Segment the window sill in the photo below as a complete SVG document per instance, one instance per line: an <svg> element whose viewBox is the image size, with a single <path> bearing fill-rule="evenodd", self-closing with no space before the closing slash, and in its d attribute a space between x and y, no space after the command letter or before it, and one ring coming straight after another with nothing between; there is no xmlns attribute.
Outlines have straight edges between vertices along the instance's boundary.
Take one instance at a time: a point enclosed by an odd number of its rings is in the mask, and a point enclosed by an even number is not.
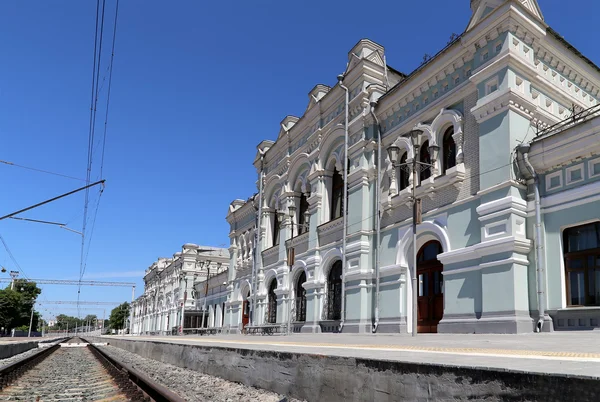
<svg viewBox="0 0 600 402"><path fill-rule="evenodd" d="M456 187L456 188L460 188L465 178L465 166L463 162L451 168L447 169L444 175L437 176L435 179L435 188L438 189L444 188L452 185Z"/></svg>
<svg viewBox="0 0 600 402"><path fill-rule="evenodd" d="M415 191L415 195L418 199L427 196L433 199L437 191L446 187L453 186L460 189L465 177L465 169L464 162L448 169L444 175L432 176L422 181ZM411 206L412 196L412 188L410 184L409 186L401 190L396 194L392 196L389 195L382 200L382 207L384 211L389 210L401 205Z"/></svg>

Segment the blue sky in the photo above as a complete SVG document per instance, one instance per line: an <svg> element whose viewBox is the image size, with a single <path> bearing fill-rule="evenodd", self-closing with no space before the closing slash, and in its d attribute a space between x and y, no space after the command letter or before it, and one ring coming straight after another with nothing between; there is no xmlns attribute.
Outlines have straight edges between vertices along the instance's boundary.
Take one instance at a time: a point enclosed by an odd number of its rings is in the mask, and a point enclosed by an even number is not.
<svg viewBox="0 0 600 402"><path fill-rule="evenodd" d="M374 3L370 12L363 9L368 3L356 1L300 2L269 1L241 2L122 0L120 6L104 170L107 187L101 199L86 268L86 279L138 282L137 296L143 287L142 273L157 257L173 255L185 242L228 247L229 241L225 217L229 203L235 198L246 198L255 191L256 173L252 164L258 142L276 138L280 121L288 114L301 115L308 102L307 92L317 83L335 85L337 75L345 69L347 53L360 38L367 37L386 46L388 64L406 74L418 66L425 53L434 54L446 44L452 32L462 33L470 17L469 0L393 1ZM4 1L0 2L0 159L85 179L95 16L95 1ZM0 232L25 274L31 278L77 279L79 275L81 238L76 234L56 227L10 220L0 221ZM81 186L82 181L58 177L0 164L1 201L0 211L2 215ZM588 33L600 11L600 3L590 0L573 0L567 8L563 1L540 1L547 22L589 58L600 64L600 50ZM24 217L62 222L77 231L82 228L83 193L26 213ZM81 301L121 301L131 299L130 288L82 288ZM77 287L44 285L41 300L77 300ZM103 84L98 114L97 141L102 131L107 84ZM17 268L1 246L0 263L9 270ZM115 0L107 0L107 29L111 29ZM92 178L99 177L100 146L96 146ZM43 312L47 317L60 311L76 315L76 311L47 306ZM98 190L91 191L90 216L94 215ZM81 311L102 315L102 309ZM101 78L108 64L103 63Z"/></svg>

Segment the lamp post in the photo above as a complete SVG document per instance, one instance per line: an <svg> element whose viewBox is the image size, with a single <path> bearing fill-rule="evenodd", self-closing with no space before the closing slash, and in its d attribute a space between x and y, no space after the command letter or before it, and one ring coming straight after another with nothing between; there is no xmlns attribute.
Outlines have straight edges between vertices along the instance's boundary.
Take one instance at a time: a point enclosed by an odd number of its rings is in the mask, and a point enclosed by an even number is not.
<svg viewBox="0 0 600 402"><path fill-rule="evenodd" d="M418 311L417 306L418 297L417 290L417 226L421 218L421 214L419 209L420 201L416 199L416 193L417 173L429 169L435 170L435 163L438 157L439 151L439 147L436 145L429 146L429 150L432 163L428 163L417 161L417 157L422 139L423 132L419 130L413 130L407 135L410 137L413 149L413 160L399 165L400 151L399 146L393 145L387 149L389 158L392 163L394 169L398 167L412 173L412 195L413 213L412 230L413 256L412 287L412 337L416 336L417 332Z"/></svg>
<svg viewBox="0 0 600 402"><path fill-rule="evenodd" d="M290 247L287 251L287 255L289 271L288 305L287 326L287 335L291 334L291 330L293 307L292 299L293 293L293 287L291 275L295 255L294 248L290 246ZM289 215L290 220L289 225L291 228L291 236L290 240L294 238L294 226L297 225L299 230L298 233L300 233L300 228L308 229L308 221L307 217L308 213L306 211L304 221L306 222L302 224L295 224L294 219L296 215L296 206L293 204L288 207ZM285 213L279 210L278 214L281 222L285 217Z"/></svg>
<svg viewBox="0 0 600 402"><path fill-rule="evenodd" d="M33 319L34 308L35 300L31 300L31 311L30 322L29 326L28 337L31 337L31 331Z"/></svg>
<svg viewBox="0 0 600 402"><path fill-rule="evenodd" d="M209 283L208 283L210 276L210 265L211 261L207 260L205 263L207 267L207 274L205 282L205 294L203 302L202 319L201 327L204 328L205 320L206 309L208 288Z"/></svg>

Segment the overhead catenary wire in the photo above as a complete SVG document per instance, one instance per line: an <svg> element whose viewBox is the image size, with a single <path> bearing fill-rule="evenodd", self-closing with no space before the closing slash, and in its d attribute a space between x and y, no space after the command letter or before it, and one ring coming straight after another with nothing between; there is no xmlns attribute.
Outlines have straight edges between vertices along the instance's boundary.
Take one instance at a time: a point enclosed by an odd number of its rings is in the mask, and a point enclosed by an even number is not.
<svg viewBox="0 0 600 402"><path fill-rule="evenodd" d="M38 172L57 176L71 179L81 181L85 181L85 179L75 177L63 174L45 170L26 166L3 160L0 160L0 163L10 166L18 167L20 168Z"/></svg>
<svg viewBox="0 0 600 402"><path fill-rule="evenodd" d="M9 257L12 261L15 266L23 276L27 279L29 279L29 278L25 272L15 258L7 244L3 236L0 233L0 240L4 247Z"/></svg>
<svg viewBox="0 0 600 402"><path fill-rule="evenodd" d="M96 9L96 21L94 43L94 62L92 72L92 97L90 111L90 124L88 136L88 159L86 169L86 180L91 182L94 162L97 157L96 150L101 145L100 165L98 179L104 179L104 163L112 83L115 49L119 9L119 0L115 2L113 27L112 28L112 39L110 59L106 69L102 69L103 51L103 45L105 33L106 9L106 0L97 0ZM81 247L80 248L80 270L79 281L83 279L86 269L101 199L104 190L100 188L93 212L93 217L89 217L90 203L90 195L88 190L85 195L84 200ZM100 95L105 83L107 83L107 90L103 132L102 137L98 139L95 132ZM100 83L100 71L105 70L105 74ZM78 301L82 290L80 285L77 293ZM91 222L91 230L88 229Z"/></svg>
<svg viewBox="0 0 600 402"><path fill-rule="evenodd" d="M97 0L96 9L93 62L92 74L91 97L89 124L86 171L86 183L91 182L91 175L93 160L93 149L94 141L95 121L97 108L98 88L98 80L101 63L101 50L99 53L98 49L101 45L103 29L105 4L105 0L102 0L102 17L100 11L100 0ZM86 229L88 217L87 218L89 199L89 190L86 190L84 195L83 218L80 251L80 280L83 276L85 237ZM79 301L81 286L78 286L77 299Z"/></svg>

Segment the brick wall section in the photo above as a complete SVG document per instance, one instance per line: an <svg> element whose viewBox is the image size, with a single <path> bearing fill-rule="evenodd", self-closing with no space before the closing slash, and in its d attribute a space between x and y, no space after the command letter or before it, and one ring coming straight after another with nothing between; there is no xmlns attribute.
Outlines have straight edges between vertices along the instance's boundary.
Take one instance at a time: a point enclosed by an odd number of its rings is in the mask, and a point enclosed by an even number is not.
<svg viewBox="0 0 600 402"><path fill-rule="evenodd" d="M469 197L475 194L479 191L479 126L475 118L470 112L477 102L478 96L476 91L468 96L463 100L464 108L463 122L464 144L463 148L465 168L465 179L459 189L453 186L450 186L436 191L433 200L426 196L423 197L422 206L423 213L427 212ZM412 218L412 210L410 205L397 208L391 215L385 215L381 225L383 227Z"/></svg>

